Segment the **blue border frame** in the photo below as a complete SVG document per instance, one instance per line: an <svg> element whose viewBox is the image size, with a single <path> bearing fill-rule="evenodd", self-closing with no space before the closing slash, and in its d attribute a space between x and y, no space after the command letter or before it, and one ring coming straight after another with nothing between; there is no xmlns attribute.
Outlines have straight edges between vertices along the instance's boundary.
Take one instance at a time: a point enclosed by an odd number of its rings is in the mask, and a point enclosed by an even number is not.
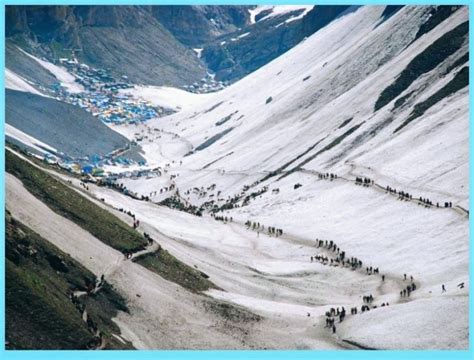
<svg viewBox="0 0 474 360"><path fill-rule="evenodd" d="M3 345L0 351L0 357L6 359L25 359L29 357L52 360L65 358L72 359L112 359L117 360L133 358L156 360L157 356L162 360L175 359L220 359L224 357L228 359L301 359L308 360L318 356L327 359L368 359L384 357L385 360L402 358L407 359L428 359L432 360L448 358L453 359L473 359L473 332L469 331L469 350L463 351L354 351L331 351L321 350L307 351L303 350L289 351L178 351L161 350L151 351L103 351L99 352L77 351L5 351ZM469 29L472 36L474 27L474 16L470 5L474 4L474 0L443 0L420 1L412 0L362 0L349 1L345 0L298 1L294 0L253 1L245 0L121 0L116 1L112 0L62 0L0 0L0 39L2 51L0 55L0 68L5 69L5 5L250 5L269 4L273 5L284 4L349 5L469 5ZM1 344L5 344L5 260L0 265L0 323L4 326L0 327L0 338ZM5 210L5 150L0 153L0 182L3 186L0 192L0 205ZM0 132L5 137L4 127L5 105L4 70L0 77L0 108L4 118L0 123ZM0 220L1 234L3 246L0 246L0 258L5 259L5 219L3 215ZM473 296L469 298L469 329L471 330L473 310ZM470 166L469 174L470 198L471 203L474 183L472 176L472 167ZM470 245L470 258L469 271L471 280L472 270L473 249ZM472 133L473 125L473 114L471 106L469 110L470 118L469 132ZM469 157L472 153L474 140L470 137L469 144ZM469 43L470 52L472 53L473 37L469 36ZM469 84L473 84L474 76L470 70ZM470 90L470 104L473 103L474 95ZM471 234L473 227L471 222L469 228ZM469 290L473 290L470 281Z"/></svg>

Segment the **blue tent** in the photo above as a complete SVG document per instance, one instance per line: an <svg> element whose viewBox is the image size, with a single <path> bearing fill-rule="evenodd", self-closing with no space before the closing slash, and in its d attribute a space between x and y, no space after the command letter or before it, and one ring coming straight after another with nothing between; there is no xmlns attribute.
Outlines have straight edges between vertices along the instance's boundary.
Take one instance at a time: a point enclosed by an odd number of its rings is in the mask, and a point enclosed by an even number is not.
<svg viewBox="0 0 474 360"><path fill-rule="evenodd" d="M82 167L82 172L85 174L92 174L93 170L93 167L90 165L86 165Z"/></svg>

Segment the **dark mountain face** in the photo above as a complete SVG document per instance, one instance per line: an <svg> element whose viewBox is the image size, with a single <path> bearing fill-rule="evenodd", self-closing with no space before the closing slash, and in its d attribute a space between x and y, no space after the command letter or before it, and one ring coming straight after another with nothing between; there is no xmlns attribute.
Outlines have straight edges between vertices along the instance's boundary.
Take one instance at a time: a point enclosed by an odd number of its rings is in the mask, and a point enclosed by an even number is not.
<svg viewBox="0 0 474 360"><path fill-rule="evenodd" d="M6 89L6 122L18 129L27 133L37 139L71 156L77 157L90 156L96 154L105 155L119 148L124 148L129 142L126 138L111 129L84 110L76 106L62 102L58 100L24 92Z"/></svg>
<svg viewBox="0 0 474 360"><path fill-rule="evenodd" d="M157 85L183 85L201 79L206 73L206 66L197 58L193 52L178 41L153 17L149 7L131 6L6 6L6 28L7 42L13 42L22 46L26 43L31 45L30 51L53 60L62 57L71 57L71 50L75 49L75 54L81 61L98 68L109 68L113 74L120 76L126 74L133 82Z"/></svg>
<svg viewBox="0 0 474 360"><path fill-rule="evenodd" d="M160 23L182 43L188 46L198 47L212 41L219 36L237 31L240 28L246 26L249 22L250 14L248 10L251 6L152 6L151 9L153 15Z"/></svg>
<svg viewBox="0 0 474 360"><path fill-rule="evenodd" d="M300 19L287 22L290 18L301 14L302 9L266 18L272 10L265 10L255 16L255 23L251 24L249 10L256 6L6 6L6 27L7 43L10 47L9 53L13 53L12 46L18 45L35 54L54 61L61 57L71 57L72 51L79 60L95 67L108 69L116 76L127 75L131 82L144 84L180 86L192 84L205 76L208 70L215 73L218 80L235 81L266 64L290 49L302 40L328 24L349 9L349 6L316 6ZM204 48L200 59L191 48Z"/></svg>
<svg viewBox="0 0 474 360"><path fill-rule="evenodd" d="M292 17L299 15L301 11L292 12L262 20L270 12L264 11L255 17L256 23L249 25L237 32L222 37L204 49L203 54L203 59L220 80L235 81L252 72L286 52L306 37L314 33L328 24L349 9L351 6L316 6L298 21L285 22ZM239 38L239 36L248 32L247 36Z"/></svg>

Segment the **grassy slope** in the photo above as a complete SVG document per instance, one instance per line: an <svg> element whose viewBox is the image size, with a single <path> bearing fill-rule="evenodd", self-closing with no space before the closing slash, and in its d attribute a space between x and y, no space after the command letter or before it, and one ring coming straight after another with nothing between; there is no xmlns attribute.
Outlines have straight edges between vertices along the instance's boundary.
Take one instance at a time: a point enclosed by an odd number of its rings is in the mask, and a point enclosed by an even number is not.
<svg viewBox="0 0 474 360"><path fill-rule="evenodd" d="M159 250L159 251L147 254L136 259L135 262L158 274L168 280L176 283L193 292L198 292L205 291L211 288L217 288L212 282L208 280L206 275L198 271L179 261L165 250Z"/></svg>
<svg viewBox="0 0 474 360"><path fill-rule="evenodd" d="M12 152L6 151L6 171L16 176L31 193L42 201L54 211L60 215L71 220L106 244L120 251L143 249L146 244L145 239L138 233L134 231L126 224L108 212L87 199L54 178L11 153Z"/></svg>
<svg viewBox="0 0 474 360"><path fill-rule="evenodd" d="M49 206L52 210L74 222L108 245L119 250L137 250L143 248L147 242L142 236L109 212L103 209L46 173L35 167L8 151L6 151L6 170L21 180L26 188L35 196ZM176 283L193 292L204 291L210 288L217 288L214 284L203 276L200 272L179 261L165 250L160 250L157 255L146 255L137 259L138 263L168 280Z"/></svg>
<svg viewBox="0 0 474 360"><path fill-rule="evenodd" d="M85 349L92 336L82 319L79 311L72 303L69 297L72 291L85 288L87 283L95 281L94 275L62 251L7 214L6 227L6 337L8 349ZM110 319L117 314L117 310L127 310L126 307L116 305L125 302L108 284L106 292L96 294L101 304L93 304L91 300L86 300L88 312L106 337L108 349L131 348L130 344L125 345L107 336L112 332L119 334L120 330ZM103 320L93 314L103 313Z"/></svg>

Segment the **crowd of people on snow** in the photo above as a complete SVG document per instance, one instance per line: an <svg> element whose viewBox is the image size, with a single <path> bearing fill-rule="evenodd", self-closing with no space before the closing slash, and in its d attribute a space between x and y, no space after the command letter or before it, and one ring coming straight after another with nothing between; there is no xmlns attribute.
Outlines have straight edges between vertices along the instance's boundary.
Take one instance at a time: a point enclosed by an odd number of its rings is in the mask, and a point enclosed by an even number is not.
<svg viewBox="0 0 474 360"><path fill-rule="evenodd" d="M412 194L410 194L407 192L401 190L397 191L397 190L387 185L385 189L387 193L394 194L398 194L398 199L407 201L412 200L414 199ZM436 205L429 199L428 198L424 198L420 196L417 200L418 204L429 208ZM438 201L436 204L437 209L438 208L442 207L447 208L451 208L452 206L452 202L445 202L443 207L443 204L440 205Z"/></svg>
<svg viewBox="0 0 474 360"><path fill-rule="evenodd" d="M258 222L253 222L249 220L248 220L244 223L247 227L247 229L251 229L255 231L257 231L257 237L260 233L261 232L265 232L265 225L261 224ZM276 237L282 236L283 234L283 230L279 228L268 226L267 227L267 234L271 236L273 235Z"/></svg>
<svg viewBox="0 0 474 360"><path fill-rule="evenodd" d="M356 177L355 184L358 185L369 186L374 184L374 180L367 177Z"/></svg>
<svg viewBox="0 0 474 360"><path fill-rule="evenodd" d="M318 255L310 256L310 262L317 261L325 265L337 266L342 265L342 267L350 267L354 270L362 268L363 262L355 257L347 258L345 251L341 250L333 240L323 240L317 238L315 246L318 248L322 248L334 253L338 256L331 259L327 256L323 255ZM336 331L335 318L338 317L341 323L345 317L345 310L343 306L341 311L339 308L332 308L326 312L326 327L331 329L334 334ZM410 284L403 288L400 292L400 297L408 297L411 293L417 289L413 276L404 275L403 281L410 281ZM376 308L378 306L373 304L374 298L372 294L362 296L363 304L360 309L360 314ZM378 267L367 266L364 272L368 275L379 275L380 272ZM351 307L351 315L358 315L358 307ZM379 307L384 307L389 306L389 302L383 302ZM386 281L383 273L381 276L382 282ZM444 284L442 291L445 292Z"/></svg>
<svg viewBox="0 0 474 360"><path fill-rule="evenodd" d="M324 174L320 173L319 172L318 177L320 180L324 179L328 179L332 181L333 180L338 178L337 174L331 173L326 173Z"/></svg>
<svg viewBox="0 0 474 360"><path fill-rule="evenodd" d="M315 261L319 261L325 265L337 266L341 265L343 267L349 267L353 270L355 270L362 267L362 261L355 257L347 258L345 251L341 251L334 241L330 240L323 240L316 238L316 247L328 249L329 251L334 252L337 256L334 258L330 259L326 256L319 255L311 256L310 259L311 262Z"/></svg>
<svg viewBox="0 0 474 360"><path fill-rule="evenodd" d="M404 278L403 280L404 282L409 280L410 284L408 285L400 291L400 296L403 297L409 297L411 293L412 292L416 290L417 288L412 275L411 274L408 280L407 274L404 274Z"/></svg>
<svg viewBox="0 0 474 360"><path fill-rule="evenodd" d="M212 217L217 221L221 221L225 223L232 222L233 222L233 218L232 217L222 216L217 216L213 213L212 212L211 217Z"/></svg>

